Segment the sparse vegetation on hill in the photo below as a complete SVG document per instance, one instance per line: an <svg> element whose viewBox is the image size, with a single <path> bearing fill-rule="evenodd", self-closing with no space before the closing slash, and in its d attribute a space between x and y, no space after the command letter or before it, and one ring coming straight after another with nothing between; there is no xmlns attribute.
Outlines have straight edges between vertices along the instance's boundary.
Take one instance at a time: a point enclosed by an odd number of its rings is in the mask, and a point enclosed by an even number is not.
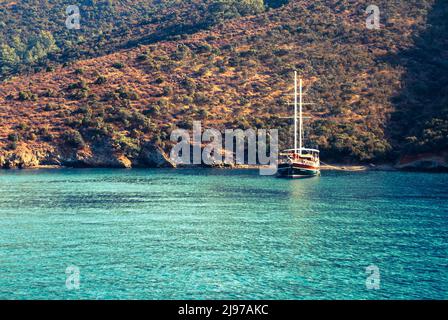
<svg viewBox="0 0 448 320"><path fill-rule="evenodd" d="M291 146L290 122L282 118L291 114L292 71L298 70L304 79L307 90L306 99L317 103L312 110L313 119L307 124L310 145L317 145L322 149L324 159L352 162L391 161L406 152L420 152L434 149L447 150L447 67L448 46L446 37L447 3L442 1L376 1L382 11L382 30L367 30L365 25L367 1L330 0L304 1L265 1L272 8L266 11L259 1L238 1L238 6L233 6L234 1L216 1L205 10L194 1L185 1L175 12L185 8L185 14L200 16L190 34L172 38L148 36L133 28L121 38L117 35L111 43L118 43L124 38L133 40L132 48L90 59L73 60L70 65L54 65L53 70L46 70L27 76L14 77L0 84L0 149L7 150L25 145L44 153L67 152L88 154L94 146L104 143L121 156L137 160L143 146L149 142L168 149L171 129L178 127L190 129L194 120L202 120L205 126L221 128L279 128L282 145ZM165 27L178 25L176 20L165 15L156 29L172 36L183 33ZM98 45L99 50L85 51L78 57L94 56L119 47ZM34 134L13 136L18 122L23 123ZM121 12L122 20L113 24L123 26L126 1L115 4L114 14ZM54 44L60 51L59 36L54 36ZM82 47L95 47L87 40ZM147 31L142 22L140 31Z"/></svg>
<svg viewBox="0 0 448 320"><path fill-rule="evenodd" d="M75 30L66 28L66 20L73 12L66 13L67 6L73 5L73 1L68 0L52 2L36 0L26 1L9 1L5 0L0 7L0 79L15 73L47 70L56 64L107 54L123 48L130 48L143 43L149 43L166 39L170 37L180 37L210 27L219 22L246 15L259 13L265 10L264 0L197 0L131 1L85 0L77 2L80 14L80 28ZM268 1L267 5L279 6L277 1Z"/></svg>

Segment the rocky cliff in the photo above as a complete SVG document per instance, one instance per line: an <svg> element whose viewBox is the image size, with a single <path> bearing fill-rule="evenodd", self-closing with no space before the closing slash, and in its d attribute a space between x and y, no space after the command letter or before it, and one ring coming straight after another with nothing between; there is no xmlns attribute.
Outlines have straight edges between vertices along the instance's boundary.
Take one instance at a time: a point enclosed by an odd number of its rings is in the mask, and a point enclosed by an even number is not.
<svg viewBox="0 0 448 320"><path fill-rule="evenodd" d="M38 149L34 150L26 145L17 147L15 151L0 151L0 168L7 169L20 168L18 169L31 168L35 168L43 166L76 167L90 167L125 168L138 167L161 168L172 168L176 166L169 158L161 148L148 143L143 146L139 155L134 158L130 158L121 153L117 153L110 145L104 143L77 150L63 148L42 150Z"/></svg>

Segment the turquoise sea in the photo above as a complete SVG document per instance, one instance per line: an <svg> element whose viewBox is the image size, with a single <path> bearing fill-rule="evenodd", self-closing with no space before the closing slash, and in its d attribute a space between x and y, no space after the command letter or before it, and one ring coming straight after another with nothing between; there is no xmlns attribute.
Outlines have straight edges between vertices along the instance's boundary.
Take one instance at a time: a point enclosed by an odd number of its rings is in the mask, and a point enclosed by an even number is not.
<svg viewBox="0 0 448 320"><path fill-rule="evenodd" d="M448 299L448 174L388 172L323 172L322 177L303 180L286 180L260 176L256 170L151 170L62 169L50 170L0 171L0 299ZM367 266L376 266L379 272L378 290L369 290L366 285ZM66 271L71 265L79 269L79 289L66 286L67 276Z"/></svg>

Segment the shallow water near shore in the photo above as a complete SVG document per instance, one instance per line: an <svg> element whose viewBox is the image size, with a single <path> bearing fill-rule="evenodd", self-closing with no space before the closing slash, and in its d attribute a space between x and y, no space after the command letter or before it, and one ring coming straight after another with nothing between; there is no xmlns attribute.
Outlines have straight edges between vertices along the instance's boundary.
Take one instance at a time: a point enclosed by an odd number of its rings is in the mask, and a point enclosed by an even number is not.
<svg viewBox="0 0 448 320"><path fill-rule="evenodd" d="M321 177L302 180L288 180L259 176L258 170L233 170L199 169L172 170L50 169L48 170L0 171L0 299L448 299L448 174L391 172L324 172ZM366 285L366 267L376 265L380 272L380 290L367 290ZM70 265L80 269L80 289L71 291L66 288L66 269Z"/></svg>

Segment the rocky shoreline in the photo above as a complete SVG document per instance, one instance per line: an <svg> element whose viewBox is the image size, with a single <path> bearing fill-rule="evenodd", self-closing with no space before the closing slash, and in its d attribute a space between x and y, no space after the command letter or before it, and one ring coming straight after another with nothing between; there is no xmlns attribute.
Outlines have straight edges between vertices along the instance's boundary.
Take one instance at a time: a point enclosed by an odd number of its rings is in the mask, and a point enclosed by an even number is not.
<svg viewBox="0 0 448 320"><path fill-rule="evenodd" d="M165 167L172 168L177 167L161 148L150 144L143 145L139 154L131 158L116 152L107 144L93 145L81 150L63 149L32 149L27 146L19 146L15 151L0 152L0 169L20 169L50 167L101 168L131 168L142 167L161 168Z"/></svg>
<svg viewBox="0 0 448 320"><path fill-rule="evenodd" d="M106 144L94 146L80 150L73 151L72 149L49 149L45 150L39 149L32 149L27 146L22 146L13 151L0 152L0 169L29 169L52 168L62 168L66 167L75 168L177 168L176 164L172 161L163 149L150 143L143 145L139 154L131 158L119 153L114 152L112 148ZM442 152L438 153L430 153L404 156L395 164L391 163L385 164L353 164L349 165L345 164L331 164L323 163L321 169L325 171L347 171L351 172L368 171L414 171L437 172L448 172L448 152ZM261 166L246 165L224 166L220 165L211 167L233 169L259 169ZM210 167L210 166L196 166L182 166L182 168L189 167Z"/></svg>

